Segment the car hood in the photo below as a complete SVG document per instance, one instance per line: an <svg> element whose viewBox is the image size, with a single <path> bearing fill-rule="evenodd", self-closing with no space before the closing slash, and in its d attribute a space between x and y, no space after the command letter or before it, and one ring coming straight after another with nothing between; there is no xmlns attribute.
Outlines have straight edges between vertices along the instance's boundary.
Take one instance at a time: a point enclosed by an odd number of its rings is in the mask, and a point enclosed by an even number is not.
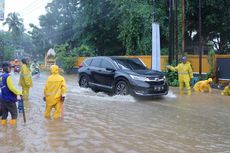
<svg viewBox="0 0 230 153"><path fill-rule="evenodd" d="M139 75L143 76L152 77L162 78L164 75L162 72L154 70L132 70L134 71L128 70L127 73L134 75Z"/></svg>

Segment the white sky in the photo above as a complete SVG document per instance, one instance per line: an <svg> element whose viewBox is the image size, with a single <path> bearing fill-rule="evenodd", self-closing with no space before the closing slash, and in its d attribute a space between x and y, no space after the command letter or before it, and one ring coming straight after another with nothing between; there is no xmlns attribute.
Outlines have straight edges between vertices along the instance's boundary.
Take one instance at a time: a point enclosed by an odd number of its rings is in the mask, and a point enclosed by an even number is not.
<svg viewBox="0 0 230 153"><path fill-rule="evenodd" d="M49 1L50 2L53 0L5 0L5 20L9 12L15 12L19 13L21 18L23 18L23 22L26 29L27 30L29 30L29 24L32 23L36 25L39 25L39 19L38 21L39 16L46 13L45 8L45 7ZM7 26L3 26L2 23L5 21L0 21L0 29L2 29L7 30L8 28Z"/></svg>

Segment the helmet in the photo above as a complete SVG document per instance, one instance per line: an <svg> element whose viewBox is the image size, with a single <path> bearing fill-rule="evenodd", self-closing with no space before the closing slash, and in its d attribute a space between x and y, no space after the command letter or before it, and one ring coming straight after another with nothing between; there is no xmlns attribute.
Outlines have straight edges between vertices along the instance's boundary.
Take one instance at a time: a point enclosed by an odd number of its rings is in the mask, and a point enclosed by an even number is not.
<svg viewBox="0 0 230 153"><path fill-rule="evenodd" d="M13 60L16 62L18 62L18 59Z"/></svg>
<svg viewBox="0 0 230 153"><path fill-rule="evenodd" d="M181 60L182 58L182 61L187 60L187 57L186 56L182 56Z"/></svg>

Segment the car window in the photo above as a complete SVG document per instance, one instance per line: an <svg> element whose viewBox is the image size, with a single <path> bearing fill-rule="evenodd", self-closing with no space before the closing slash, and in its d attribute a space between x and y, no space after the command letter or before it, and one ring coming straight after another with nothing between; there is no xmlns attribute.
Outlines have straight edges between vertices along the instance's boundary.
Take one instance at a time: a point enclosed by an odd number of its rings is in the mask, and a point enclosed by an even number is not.
<svg viewBox="0 0 230 153"><path fill-rule="evenodd" d="M107 60L103 59L101 63L101 67L104 68L109 68L114 69L114 67L111 62L110 62Z"/></svg>
<svg viewBox="0 0 230 153"><path fill-rule="evenodd" d="M93 59L86 59L84 63L85 66L89 66L92 60Z"/></svg>
<svg viewBox="0 0 230 153"><path fill-rule="evenodd" d="M101 59L97 58L95 59L93 59L90 65L91 66L95 67L99 67L100 65Z"/></svg>
<svg viewBox="0 0 230 153"><path fill-rule="evenodd" d="M121 69L137 70L145 70L147 69L143 63L137 58L132 58L134 59L129 58L131 59L116 59L116 61Z"/></svg>

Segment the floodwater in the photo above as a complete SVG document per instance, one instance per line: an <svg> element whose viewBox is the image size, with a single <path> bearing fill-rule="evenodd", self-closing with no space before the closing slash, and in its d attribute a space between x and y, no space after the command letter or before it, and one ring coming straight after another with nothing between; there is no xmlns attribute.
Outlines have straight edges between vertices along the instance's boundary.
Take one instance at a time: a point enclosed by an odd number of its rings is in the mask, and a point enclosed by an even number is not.
<svg viewBox="0 0 230 153"><path fill-rule="evenodd" d="M42 100L45 81L49 75L44 73L38 78L34 78L34 86L31 91L30 99L30 103L26 105L26 111L27 123L24 125L22 114L19 115L17 126L13 127L9 125L5 127L0 125L0 153L33 153L37 152L44 153L57 153L61 152L70 153L164 153L171 153L178 152L182 153L213 152L219 152L230 153L230 97L222 97L219 90L214 90L212 94L203 94L193 93L192 96L179 96L176 88L170 89L170 93L163 98L159 99L145 100L135 99L130 96L109 96L101 92L95 93L88 89L81 89L77 84L77 77L74 75L66 76L68 90L66 101L64 105L64 120L55 121L43 118L45 104ZM13 75L16 85L19 75Z"/></svg>

